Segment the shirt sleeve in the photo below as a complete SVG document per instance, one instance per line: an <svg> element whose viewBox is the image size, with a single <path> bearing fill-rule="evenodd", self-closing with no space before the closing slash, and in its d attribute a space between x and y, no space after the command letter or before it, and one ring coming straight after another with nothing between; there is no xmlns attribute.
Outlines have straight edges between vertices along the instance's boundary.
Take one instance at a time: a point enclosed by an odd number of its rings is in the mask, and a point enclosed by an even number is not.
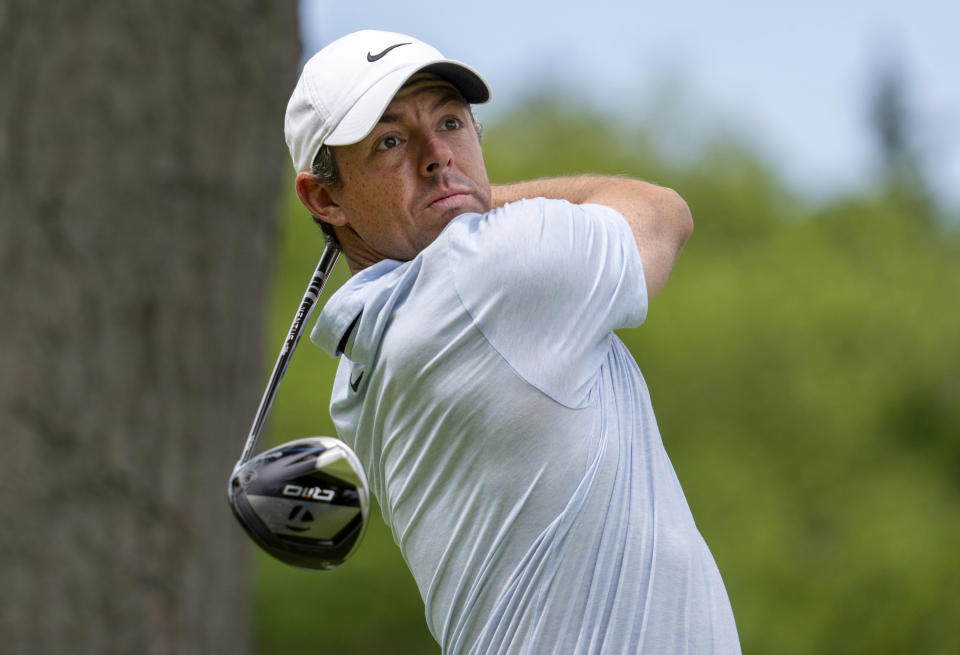
<svg viewBox="0 0 960 655"><path fill-rule="evenodd" d="M512 203L469 221L459 222L450 239L451 268L457 292L465 308L488 341L521 376L560 403L574 408L587 402L590 387L608 353L614 330L641 325L647 313L647 295L640 255L632 232L622 214L602 205L575 205L564 201L539 198Z"/></svg>

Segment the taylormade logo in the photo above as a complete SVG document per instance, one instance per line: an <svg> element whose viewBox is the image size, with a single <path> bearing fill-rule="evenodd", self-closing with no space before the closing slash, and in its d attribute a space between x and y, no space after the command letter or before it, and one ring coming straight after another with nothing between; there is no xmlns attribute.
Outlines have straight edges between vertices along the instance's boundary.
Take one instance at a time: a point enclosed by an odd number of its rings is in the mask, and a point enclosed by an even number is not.
<svg viewBox="0 0 960 655"><path fill-rule="evenodd" d="M324 489L320 487L303 487L298 485L288 484L283 487L282 493L284 496L307 499L325 502L329 502L333 500L335 493L332 489Z"/></svg>

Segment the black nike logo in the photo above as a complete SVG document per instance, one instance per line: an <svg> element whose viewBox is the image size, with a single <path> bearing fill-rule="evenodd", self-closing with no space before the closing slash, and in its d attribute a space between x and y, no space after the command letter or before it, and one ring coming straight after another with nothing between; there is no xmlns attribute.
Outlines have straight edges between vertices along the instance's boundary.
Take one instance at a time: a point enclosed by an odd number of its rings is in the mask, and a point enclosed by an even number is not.
<svg viewBox="0 0 960 655"><path fill-rule="evenodd" d="M412 44L408 42L406 43L399 43L388 47L384 50L378 54L374 55L368 52L367 55L367 62L375 62L382 58L393 49L406 45Z"/></svg>
<svg viewBox="0 0 960 655"><path fill-rule="evenodd" d="M364 372L362 369L360 373L355 380L350 379L350 385L353 391L356 392L358 391L360 383L362 379Z"/></svg>

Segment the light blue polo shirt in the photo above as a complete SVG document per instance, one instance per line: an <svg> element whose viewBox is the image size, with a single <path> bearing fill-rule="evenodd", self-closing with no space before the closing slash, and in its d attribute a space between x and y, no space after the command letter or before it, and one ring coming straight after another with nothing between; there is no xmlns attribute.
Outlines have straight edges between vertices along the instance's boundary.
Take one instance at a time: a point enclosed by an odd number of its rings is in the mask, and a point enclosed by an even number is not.
<svg viewBox="0 0 960 655"><path fill-rule="evenodd" d="M631 354L613 331L641 324L648 308L641 258L629 227L621 215L608 207L534 198L483 214L466 214L456 219L411 262L383 261L353 276L325 305L310 338L333 356L344 343L330 408L340 438L354 448L423 598L428 626L446 654L724 654L741 652L731 607L715 562L696 526L660 437L646 385Z"/></svg>

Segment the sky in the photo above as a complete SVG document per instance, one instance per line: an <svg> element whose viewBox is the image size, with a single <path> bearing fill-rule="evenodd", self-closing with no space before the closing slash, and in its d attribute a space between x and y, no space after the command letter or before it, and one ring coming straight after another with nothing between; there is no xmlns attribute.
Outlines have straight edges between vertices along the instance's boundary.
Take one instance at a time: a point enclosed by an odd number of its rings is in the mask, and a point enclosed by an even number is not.
<svg viewBox="0 0 960 655"><path fill-rule="evenodd" d="M960 3L951 0L812 0L790 3L756 0L650 2L646 0L543 1L503 0L453 4L369 0L354 3L300 0L301 30L305 56L355 29L383 29L412 35L480 71L493 90L493 101L476 112L487 123L523 100L527 92L542 80L617 116L633 116L679 148L718 127L737 132L778 168L788 183L801 191L823 197L864 186L878 162L866 110L872 75L882 61L894 61L906 76L909 104L935 189L953 207L960 207Z"/></svg>

